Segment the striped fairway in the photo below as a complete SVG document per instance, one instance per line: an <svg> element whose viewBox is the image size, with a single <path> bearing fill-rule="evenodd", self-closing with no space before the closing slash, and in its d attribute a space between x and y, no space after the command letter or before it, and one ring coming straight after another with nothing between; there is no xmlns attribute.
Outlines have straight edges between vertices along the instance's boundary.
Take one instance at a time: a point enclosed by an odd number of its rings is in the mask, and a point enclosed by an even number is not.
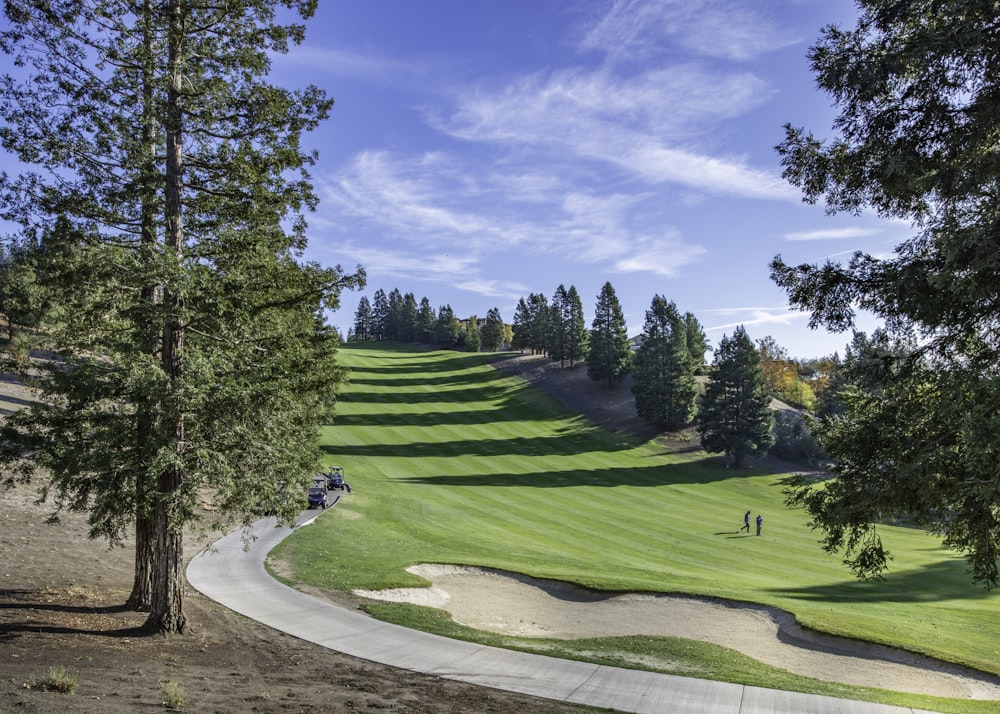
<svg viewBox="0 0 1000 714"><path fill-rule="evenodd" d="M295 578L321 587L374 589L427 584L403 569L419 561L480 565L616 591L635 590L689 593L762 603L793 611L803 624L833 633L884 642L1000 673L1000 596L970 584L963 560L920 531L886 526L882 535L896 558L886 582L856 582L837 556L823 554L802 512L784 508L782 490L787 474L729 471L703 452L670 453L661 446L597 428L521 380L489 367L493 356L376 345L348 345L340 354L353 375L338 404L336 422L323 433L328 465L343 465L354 491L329 514L287 540L274 555L295 562ZM759 538L738 533L744 510L764 515L764 535Z"/></svg>

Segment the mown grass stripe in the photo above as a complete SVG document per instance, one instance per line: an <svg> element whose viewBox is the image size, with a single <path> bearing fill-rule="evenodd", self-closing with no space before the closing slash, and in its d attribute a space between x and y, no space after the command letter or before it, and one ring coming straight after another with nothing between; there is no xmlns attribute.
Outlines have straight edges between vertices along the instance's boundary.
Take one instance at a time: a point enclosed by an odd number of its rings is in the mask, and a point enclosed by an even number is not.
<svg viewBox="0 0 1000 714"><path fill-rule="evenodd" d="M397 586L420 582L402 569L410 563L437 560L490 566L616 590L684 592L770 604L794 612L804 625L844 635L886 642L990 671L1000 671L1000 618L995 618L1000 595L970 585L964 562L924 533L904 528L883 528L884 539L897 558L886 582L857 582L835 557L822 552L802 513L784 508L782 490L787 474L727 471L702 453L669 454L661 447L597 429L518 379L489 368L490 356L414 351L402 347L350 345L341 352L355 379L338 403L338 420L323 433L329 463L344 465L355 491L316 526L298 533L281 548L296 554L296 574L311 583L348 589ZM745 509L765 516L763 538L737 534ZM309 561L311 546L336 554L320 564Z"/></svg>

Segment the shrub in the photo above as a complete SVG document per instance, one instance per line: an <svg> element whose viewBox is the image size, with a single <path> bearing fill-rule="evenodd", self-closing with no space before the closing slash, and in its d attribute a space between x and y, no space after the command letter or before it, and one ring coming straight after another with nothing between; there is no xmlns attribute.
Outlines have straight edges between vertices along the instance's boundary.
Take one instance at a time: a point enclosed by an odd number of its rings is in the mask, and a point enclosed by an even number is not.
<svg viewBox="0 0 1000 714"><path fill-rule="evenodd" d="M171 680L162 683L161 690L164 700L164 706L169 709L181 709L184 705L184 700L185 694L183 686L179 683Z"/></svg>
<svg viewBox="0 0 1000 714"><path fill-rule="evenodd" d="M63 666L55 666L49 669L48 675L44 677L36 678L33 683L33 687L39 689L69 694L73 693L77 685L77 675L73 673Z"/></svg>

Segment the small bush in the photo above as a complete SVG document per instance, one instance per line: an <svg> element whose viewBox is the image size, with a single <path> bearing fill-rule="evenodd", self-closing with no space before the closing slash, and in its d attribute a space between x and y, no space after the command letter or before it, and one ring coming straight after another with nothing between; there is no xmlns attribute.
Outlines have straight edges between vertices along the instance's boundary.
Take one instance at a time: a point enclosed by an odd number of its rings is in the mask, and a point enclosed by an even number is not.
<svg viewBox="0 0 1000 714"><path fill-rule="evenodd" d="M184 697L185 695L183 686L179 683L171 680L162 683L161 690L164 700L164 706L169 709L181 709L184 705Z"/></svg>
<svg viewBox="0 0 1000 714"><path fill-rule="evenodd" d="M33 688L69 694L73 693L77 685L77 675L73 673L63 666L56 666L49 669L48 676L36 678L33 683Z"/></svg>

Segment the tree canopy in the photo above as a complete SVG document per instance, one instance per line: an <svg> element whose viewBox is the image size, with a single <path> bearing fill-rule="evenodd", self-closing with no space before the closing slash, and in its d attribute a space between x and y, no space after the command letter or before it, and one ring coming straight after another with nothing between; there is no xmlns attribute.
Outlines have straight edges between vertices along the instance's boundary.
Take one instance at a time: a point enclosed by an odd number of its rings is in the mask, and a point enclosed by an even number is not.
<svg viewBox="0 0 1000 714"><path fill-rule="evenodd" d="M632 391L635 397L636 411L640 417L655 422L659 427L674 429L687 425L695 415L697 390L694 375L694 365L687 343L687 327L675 304L658 295L653 299L646 313L640 345L635 355Z"/></svg>
<svg viewBox="0 0 1000 714"><path fill-rule="evenodd" d="M607 281L602 288L597 300L594 317L589 335L589 347L586 358L589 377L596 381L605 381L609 388L623 380L631 367L632 357L631 345L628 338L624 316L616 294L611 283Z"/></svg>
<svg viewBox="0 0 1000 714"><path fill-rule="evenodd" d="M1000 55L995 51L1000 19L994 2L953 0L925 4L861 0L859 21L854 29L826 28L808 56L819 85L835 99L839 111L833 140L823 141L802 129L787 127L785 139L778 147L787 178L801 189L807 202L825 201L829 212L872 210L883 217L910 221L915 232L886 259L857 252L847 264L787 266L778 256L772 263L772 278L787 292L792 304L811 313L811 325L850 330L859 307L883 319L890 334L914 331L920 341L910 356L869 361L865 371L855 373L879 388L851 393L844 416L826 425L824 448L837 462L834 480L818 495L802 484L792 501L804 504L832 550L845 549L849 564L862 576L879 576L888 558L876 530L883 517L913 518L967 556L974 581L997 586L1000 545L1000 499L995 462L1000 446L1000 432L995 428L1000 352L1000 163L996 162L1000 104ZM851 488L863 489L873 497L863 502L850 496Z"/></svg>
<svg viewBox="0 0 1000 714"><path fill-rule="evenodd" d="M759 353L741 325L731 337L724 336L714 354L710 379L705 391L699 416L698 428L703 448L709 452L724 452L726 467L743 468L746 457L766 452L773 443L772 429L773 418L764 376L759 364Z"/></svg>

